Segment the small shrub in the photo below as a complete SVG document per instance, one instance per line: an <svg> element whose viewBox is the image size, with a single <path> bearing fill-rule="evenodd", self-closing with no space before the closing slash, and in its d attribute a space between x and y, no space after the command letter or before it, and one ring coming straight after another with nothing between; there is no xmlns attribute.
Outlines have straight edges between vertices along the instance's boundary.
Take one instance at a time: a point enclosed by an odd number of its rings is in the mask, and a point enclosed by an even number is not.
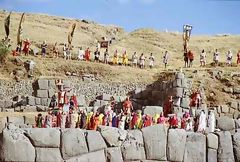
<svg viewBox="0 0 240 162"><path fill-rule="evenodd" d="M0 63L5 63L7 56L8 55L10 51L8 47L6 47L6 45L4 43L0 42Z"/></svg>

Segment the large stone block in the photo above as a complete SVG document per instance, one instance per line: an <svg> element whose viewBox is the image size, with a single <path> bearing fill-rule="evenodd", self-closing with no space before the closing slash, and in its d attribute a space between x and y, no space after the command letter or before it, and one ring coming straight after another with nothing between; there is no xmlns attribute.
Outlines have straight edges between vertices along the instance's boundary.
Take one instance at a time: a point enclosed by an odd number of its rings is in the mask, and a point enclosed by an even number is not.
<svg viewBox="0 0 240 162"><path fill-rule="evenodd" d="M147 127L142 129L144 142L146 154L146 158L149 160L167 160L166 155L167 136L167 128L163 125L153 125L155 126Z"/></svg>
<svg viewBox="0 0 240 162"><path fill-rule="evenodd" d="M240 94L240 86L234 86L233 91L234 94Z"/></svg>
<svg viewBox="0 0 240 162"><path fill-rule="evenodd" d="M208 162L217 162L217 150L209 148L206 150L208 150L207 159Z"/></svg>
<svg viewBox="0 0 240 162"><path fill-rule="evenodd" d="M41 105L44 106L49 106L48 102L48 98L41 98Z"/></svg>
<svg viewBox="0 0 240 162"><path fill-rule="evenodd" d="M122 145L121 148L124 160L139 160L146 159L144 147L144 145L142 133L140 130L129 130L126 139Z"/></svg>
<svg viewBox="0 0 240 162"><path fill-rule="evenodd" d="M48 85L49 89L56 89L56 87L55 80L48 80Z"/></svg>
<svg viewBox="0 0 240 162"><path fill-rule="evenodd" d="M177 73L175 78L178 79L182 79L186 76L182 73L180 72L178 73Z"/></svg>
<svg viewBox="0 0 240 162"><path fill-rule="evenodd" d="M189 84L188 86L188 80L186 78L182 78L184 79L181 79L181 84L183 88L188 88Z"/></svg>
<svg viewBox="0 0 240 162"><path fill-rule="evenodd" d="M236 159L235 160L239 162L240 160L240 132L238 132L234 134L233 137L233 148L234 154Z"/></svg>
<svg viewBox="0 0 240 162"><path fill-rule="evenodd" d="M125 130L121 130L117 128L110 127L104 126L100 126L99 125L98 130L101 134L105 140L108 146L113 147L120 147L125 140L127 135L127 131Z"/></svg>
<svg viewBox="0 0 240 162"><path fill-rule="evenodd" d="M211 133L207 135L207 147L210 148L214 149L218 149L218 136L215 134Z"/></svg>
<svg viewBox="0 0 240 162"><path fill-rule="evenodd" d="M146 106L142 109L144 109L144 114L149 114L147 115L154 116L156 114L161 114L159 113L163 112L163 107L159 106Z"/></svg>
<svg viewBox="0 0 240 162"><path fill-rule="evenodd" d="M61 139L61 149L62 155L64 159L68 159L74 156L76 156L84 154L88 152L87 144L85 138L84 131L79 129L64 129L66 130L62 130Z"/></svg>
<svg viewBox="0 0 240 162"><path fill-rule="evenodd" d="M41 105L41 98L35 98L35 101L36 105Z"/></svg>
<svg viewBox="0 0 240 162"><path fill-rule="evenodd" d="M48 98L48 90L37 90L37 97L42 98Z"/></svg>
<svg viewBox="0 0 240 162"><path fill-rule="evenodd" d="M167 145L168 153L168 160L173 161L183 161L185 147L186 141L186 135L187 135L185 130L181 129L169 129L168 136L168 147Z"/></svg>
<svg viewBox="0 0 240 162"><path fill-rule="evenodd" d="M106 162L106 158L105 155L104 150L100 150L100 151L93 152L86 154L83 155L79 157L67 160L65 161L68 162Z"/></svg>
<svg viewBox="0 0 240 162"><path fill-rule="evenodd" d="M0 161L21 161L34 162L35 160L35 150L28 138L23 134L23 131L13 125L8 125L8 128L7 128L3 130L2 139L0 143Z"/></svg>
<svg viewBox="0 0 240 162"><path fill-rule="evenodd" d="M123 162L123 160L121 150L119 147L110 147L105 150L106 158L107 162Z"/></svg>
<svg viewBox="0 0 240 162"><path fill-rule="evenodd" d="M26 129L26 135L31 139L32 143L35 147L55 148L59 148L60 146L60 133L59 129L51 128L45 129L39 128L35 128L33 129Z"/></svg>
<svg viewBox="0 0 240 162"><path fill-rule="evenodd" d="M103 138L100 133L96 131L88 130L86 133L86 137L88 145L89 151L90 152L96 151L107 148L107 146Z"/></svg>
<svg viewBox="0 0 240 162"><path fill-rule="evenodd" d="M47 90L49 88L48 84L48 80L42 79L40 79L37 81L38 85L38 89L43 90Z"/></svg>
<svg viewBox="0 0 240 162"><path fill-rule="evenodd" d="M190 106L190 99L188 98L182 98L180 106L184 108L189 108Z"/></svg>
<svg viewBox="0 0 240 162"><path fill-rule="evenodd" d="M49 161L54 162L63 162L59 148L40 148L36 147L36 162L51 162Z"/></svg>
<svg viewBox="0 0 240 162"><path fill-rule="evenodd" d="M175 79L173 82L173 87L182 87L182 83L181 79Z"/></svg>
<svg viewBox="0 0 240 162"><path fill-rule="evenodd" d="M84 95L81 95L77 96L78 107L79 106L87 106L85 96Z"/></svg>
<svg viewBox="0 0 240 162"><path fill-rule="evenodd" d="M206 162L206 138L203 134L190 132L186 134L188 135L187 136L186 143L184 157L184 162Z"/></svg>
<svg viewBox="0 0 240 162"><path fill-rule="evenodd" d="M1 117L0 120L0 134L2 132L5 127L5 126L7 122L7 117Z"/></svg>
<svg viewBox="0 0 240 162"><path fill-rule="evenodd" d="M238 108L238 102L237 101L233 101L230 103L230 107L237 110Z"/></svg>
<svg viewBox="0 0 240 162"><path fill-rule="evenodd" d="M178 88L174 88L173 87L172 92L173 97L183 97L183 88L177 87Z"/></svg>
<svg viewBox="0 0 240 162"><path fill-rule="evenodd" d="M55 94L55 90L53 89L49 89L48 92L48 98L50 98L54 96Z"/></svg>
<svg viewBox="0 0 240 162"><path fill-rule="evenodd" d="M19 117L9 116L8 115L7 120L9 123L12 123L16 125L23 125L24 123L24 117L23 116Z"/></svg>
<svg viewBox="0 0 240 162"><path fill-rule="evenodd" d="M222 105L221 107L222 113L229 113L229 109L228 105Z"/></svg>
<svg viewBox="0 0 240 162"><path fill-rule="evenodd" d="M227 131L234 130L235 128L235 124L234 119L230 118L226 116L220 116L222 117L218 118L217 122L217 126L220 130Z"/></svg>
<svg viewBox="0 0 240 162"><path fill-rule="evenodd" d="M218 138L219 136L219 140L218 157L218 162L234 162L233 148L231 134L229 131L220 131L222 132L217 132Z"/></svg>
<svg viewBox="0 0 240 162"><path fill-rule="evenodd" d="M35 106L36 104L35 99L36 98L32 96L28 96L27 101L28 101L27 104L31 106Z"/></svg>

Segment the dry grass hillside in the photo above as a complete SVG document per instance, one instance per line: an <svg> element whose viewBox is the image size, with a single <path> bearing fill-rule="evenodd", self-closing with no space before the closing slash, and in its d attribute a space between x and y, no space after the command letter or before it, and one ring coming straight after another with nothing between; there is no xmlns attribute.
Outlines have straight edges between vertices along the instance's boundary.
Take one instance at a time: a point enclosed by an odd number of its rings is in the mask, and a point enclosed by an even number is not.
<svg viewBox="0 0 240 162"><path fill-rule="evenodd" d="M120 54L126 49L129 57L129 59L135 50L139 56L143 52L147 57L152 52L156 58L157 67L151 70L149 69L142 70L134 68L128 67L113 66L96 63L90 63L74 61L67 61L61 58L57 59L51 58L51 52L47 58L43 59L39 57L30 56L28 57L22 57L23 60L32 59L37 63L36 76L54 76L65 77L65 72L68 71L78 73L92 73L98 75L104 80L124 82L125 81L151 82L157 78L159 72L164 70L163 67L162 60L163 52L167 50L170 52L170 60L169 69L173 70L178 69L183 66L182 37L180 33L167 32L160 32L150 29L139 29L129 33L125 32L122 28L114 26L101 25L94 22L39 14L31 14L27 13L23 27L23 39L28 38L31 40L33 49L39 47L39 44L46 40L49 45L53 44L56 42L61 45L67 42L67 36L70 27L75 21L77 25L73 40L74 49L73 53L77 56L78 47L82 46L83 48L90 47L91 51L96 50L97 40L101 40L101 37L114 38L115 39L109 49L111 57L113 55L113 51L118 50ZM190 41L190 48L194 51L196 59L193 70L199 67L199 54L203 48L207 51L208 63L212 62L212 54L216 47L218 48L221 54L221 61L225 63L226 57L226 53L229 48L234 52L234 62L236 59L236 51L240 49L240 36L228 35L206 36L197 36L193 35ZM15 48L18 25L21 14L19 13L12 13L10 29L10 36L13 50ZM1 67L1 78L9 78L9 75L15 67L9 63L6 65ZM0 10L0 33L0 37L4 39L5 33L3 25L4 20L8 13ZM233 72L240 69L236 67L234 68L226 68ZM11 60L12 56L8 59Z"/></svg>

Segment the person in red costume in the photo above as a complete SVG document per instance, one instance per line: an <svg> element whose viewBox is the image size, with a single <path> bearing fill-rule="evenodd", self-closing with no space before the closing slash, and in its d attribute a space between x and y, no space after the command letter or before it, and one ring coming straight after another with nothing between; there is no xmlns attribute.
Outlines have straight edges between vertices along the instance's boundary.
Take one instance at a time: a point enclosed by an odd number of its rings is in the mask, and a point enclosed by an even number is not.
<svg viewBox="0 0 240 162"><path fill-rule="evenodd" d="M132 103L129 98L130 97L127 97L123 104L123 111L125 115L131 114L131 113L133 109Z"/></svg>
<svg viewBox="0 0 240 162"><path fill-rule="evenodd" d="M26 57L29 53L31 43L30 43L29 39L26 39L24 42L24 43L23 51L25 55Z"/></svg>
<svg viewBox="0 0 240 162"><path fill-rule="evenodd" d="M86 61L90 61L90 52L92 51L89 50L89 46L85 52L85 59Z"/></svg>
<svg viewBox="0 0 240 162"><path fill-rule="evenodd" d="M146 114L144 118L144 120L143 127L147 127L152 125L152 117L150 115Z"/></svg>
<svg viewBox="0 0 240 162"><path fill-rule="evenodd" d="M178 120L176 115L174 113L174 116L170 117L169 122L170 128L175 128L173 129L178 128Z"/></svg>
<svg viewBox="0 0 240 162"><path fill-rule="evenodd" d="M167 117L169 113L170 115L172 113L173 101L172 96L170 96L168 100L164 103L164 108L163 106L164 112L164 116Z"/></svg>

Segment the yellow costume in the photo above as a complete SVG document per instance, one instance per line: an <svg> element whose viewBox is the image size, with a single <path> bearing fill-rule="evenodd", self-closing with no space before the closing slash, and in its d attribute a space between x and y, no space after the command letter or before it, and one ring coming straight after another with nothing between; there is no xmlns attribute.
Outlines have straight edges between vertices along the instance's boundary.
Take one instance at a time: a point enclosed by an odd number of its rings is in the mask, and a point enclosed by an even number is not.
<svg viewBox="0 0 240 162"><path fill-rule="evenodd" d="M102 125L103 121L104 114L103 116L102 112L99 116L99 125Z"/></svg>
<svg viewBox="0 0 240 162"><path fill-rule="evenodd" d="M122 59L123 59L122 62L123 65L127 65L128 64L128 60L127 55L128 54L124 53Z"/></svg>
<svg viewBox="0 0 240 162"><path fill-rule="evenodd" d="M141 129L142 127L143 122L142 121L142 117L141 113L138 113L137 125L137 129Z"/></svg>
<svg viewBox="0 0 240 162"><path fill-rule="evenodd" d="M113 64L116 64L114 65L118 64L118 56L117 51L115 51L113 59Z"/></svg>
<svg viewBox="0 0 240 162"><path fill-rule="evenodd" d="M153 124L157 124L157 121L160 116L159 114L155 114L153 118Z"/></svg>

